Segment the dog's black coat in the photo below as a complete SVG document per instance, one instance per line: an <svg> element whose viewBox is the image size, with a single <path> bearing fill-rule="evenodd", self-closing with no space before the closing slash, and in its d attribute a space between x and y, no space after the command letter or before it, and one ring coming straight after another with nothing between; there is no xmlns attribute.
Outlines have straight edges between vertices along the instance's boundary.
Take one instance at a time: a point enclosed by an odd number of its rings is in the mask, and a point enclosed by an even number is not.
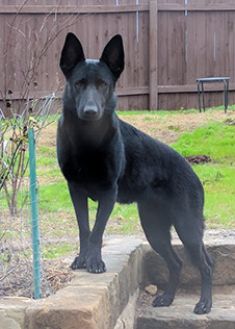
<svg viewBox="0 0 235 329"><path fill-rule="evenodd" d="M77 218L80 237L80 253L71 265L73 269L86 268L89 272L100 273L105 271L105 265L101 257L102 236L108 219L113 208L115 201L126 203L136 202L142 226L148 240L153 249L165 259L169 270L169 281L164 294L156 296L153 306L167 306L171 304L174 298L179 279L182 263L171 246L170 228L173 225L196 266L200 271L202 283L200 300L195 307L195 313L208 313L212 305L211 291L212 271L212 264L203 243L203 213L204 195L201 183L184 158L166 145L153 139L139 130L119 119L115 113L116 101L114 93L115 84L124 68L124 54L122 40L119 35L112 38L105 48L100 60L86 60L80 43L74 34L68 33L62 53L60 65L67 81L63 101L63 114L58 124L57 143L58 162L67 181ZM99 201L96 220L92 233L89 228L87 198Z"/></svg>

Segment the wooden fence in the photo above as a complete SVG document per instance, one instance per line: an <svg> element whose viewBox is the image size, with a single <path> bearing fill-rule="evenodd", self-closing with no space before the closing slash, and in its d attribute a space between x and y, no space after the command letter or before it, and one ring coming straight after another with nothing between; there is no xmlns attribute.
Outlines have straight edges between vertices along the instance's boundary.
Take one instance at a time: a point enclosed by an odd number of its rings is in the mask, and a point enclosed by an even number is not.
<svg viewBox="0 0 235 329"><path fill-rule="evenodd" d="M196 78L207 76L230 76L230 103L234 103L235 97L235 78L234 74L235 62L235 0L108 0L100 1L64 0L60 1L50 0L39 1L27 0L23 6L21 0L0 0L0 99L5 100L4 104L26 97L32 98L44 96L55 91L57 97L61 97L64 81L58 66L59 59L65 36L68 31L72 31L77 34L83 45L87 57L94 58L99 57L105 44L114 34L119 33L123 36L126 55L126 65L125 70L118 84L119 108L128 109L173 109L197 107ZM206 101L208 106L222 104L221 85L211 84ZM4 105L0 105L5 110Z"/></svg>

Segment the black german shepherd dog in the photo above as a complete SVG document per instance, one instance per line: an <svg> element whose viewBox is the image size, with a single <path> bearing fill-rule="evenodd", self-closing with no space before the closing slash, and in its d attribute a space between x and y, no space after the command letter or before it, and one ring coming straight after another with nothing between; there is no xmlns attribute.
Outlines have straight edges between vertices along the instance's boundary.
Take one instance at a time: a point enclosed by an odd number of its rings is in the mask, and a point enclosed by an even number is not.
<svg viewBox="0 0 235 329"><path fill-rule="evenodd" d="M124 51L121 35L116 35L110 40L104 49L100 60L92 60L86 59L80 42L74 34L69 33L66 38L60 61L60 66L67 81L63 99L63 113L58 123L57 142L58 161L63 174L66 179L75 211L79 228L80 244L80 252L71 265L72 269L86 268L88 272L101 273L106 270L101 255L102 237L108 219L116 201L123 203L137 202L139 215L143 229L152 248L163 257L167 264L169 271L169 281L163 294L157 296L153 302L153 306L168 306L173 302L178 284L182 262L173 249L171 243L170 229L173 224L184 245L201 274L201 296L193 311L198 314L208 313L212 305L212 263L203 243L203 213L204 195L202 185L185 159L166 145L153 139L117 117L115 113L116 99L114 92L115 85L124 68ZM88 216L88 198L98 201L98 206L95 224L91 232L89 227Z"/></svg>

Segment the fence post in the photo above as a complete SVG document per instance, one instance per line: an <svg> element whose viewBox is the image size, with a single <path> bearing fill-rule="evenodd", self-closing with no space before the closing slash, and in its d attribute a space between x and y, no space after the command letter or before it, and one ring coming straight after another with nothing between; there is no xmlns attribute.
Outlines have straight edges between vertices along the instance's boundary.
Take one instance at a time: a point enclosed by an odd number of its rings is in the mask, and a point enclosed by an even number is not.
<svg viewBox="0 0 235 329"><path fill-rule="evenodd" d="M158 109L158 72L157 68L158 64L157 51L157 42L158 44L157 35L157 29L158 7L158 1L156 0L151 0L149 4L149 109L151 110Z"/></svg>
<svg viewBox="0 0 235 329"><path fill-rule="evenodd" d="M30 190L31 212L32 234L33 261L33 272L34 294L35 299L41 298L41 273L40 252L40 238L39 234L38 211L38 200L37 195L38 191L37 189L36 166L36 159L35 144L35 140L34 129L30 127L28 131L29 147L29 156L30 178Z"/></svg>

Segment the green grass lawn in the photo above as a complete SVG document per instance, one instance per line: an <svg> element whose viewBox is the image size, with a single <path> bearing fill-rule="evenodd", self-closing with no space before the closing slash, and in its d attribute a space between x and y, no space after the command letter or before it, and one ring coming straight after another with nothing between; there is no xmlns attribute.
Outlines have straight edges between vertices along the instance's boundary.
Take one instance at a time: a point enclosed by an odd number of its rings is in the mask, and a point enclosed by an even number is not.
<svg viewBox="0 0 235 329"><path fill-rule="evenodd" d="M183 134L172 146L180 153L184 156L195 155L209 155L213 161L209 163L201 165L194 165L193 168L200 178L205 188L205 215L208 225L212 227L216 226L235 227L235 125L230 126L224 123L215 123L199 128L192 132Z"/></svg>
<svg viewBox="0 0 235 329"><path fill-rule="evenodd" d="M197 155L209 155L212 160L209 164L194 165L193 168L200 178L203 183L205 190L205 215L208 227L235 227L235 125L227 125L225 122L213 122L196 129L191 132L182 133L172 147L184 156ZM44 175L45 183L40 184L40 208L43 213L54 213L55 215L61 213L66 214L66 217L74 217L73 210L65 181L61 175L55 159L55 149L47 148L45 146L38 149L38 171L40 175ZM138 217L135 205L119 205L117 204L114 209L108 227L108 232L125 233L129 234L139 230ZM96 209L96 204L90 200L90 213L91 221L94 222ZM141 116L146 119L146 112L133 112L132 117ZM130 113L122 113L123 118ZM159 115L172 115L164 112ZM154 114L147 113L147 117ZM178 115L174 111L174 115Z"/></svg>

